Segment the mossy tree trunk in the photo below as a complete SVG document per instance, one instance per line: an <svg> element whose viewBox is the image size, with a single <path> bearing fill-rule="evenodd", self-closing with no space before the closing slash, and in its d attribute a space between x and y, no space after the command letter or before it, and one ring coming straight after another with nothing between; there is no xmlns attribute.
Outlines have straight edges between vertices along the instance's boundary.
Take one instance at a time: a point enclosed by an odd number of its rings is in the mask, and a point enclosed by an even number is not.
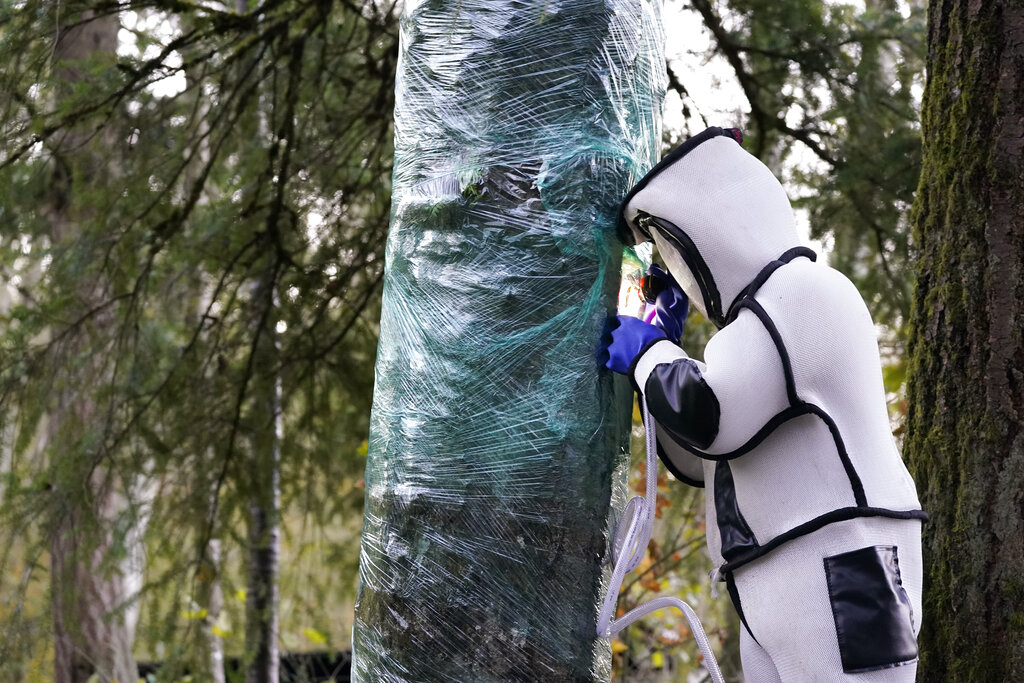
<svg viewBox="0 0 1024 683"><path fill-rule="evenodd" d="M51 453L55 517L50 533L51 593L55 680L59 683L136 681L137 669L132 653L137 607L133 602L142 583L142 538L147 518L146 505L133 506L141 481L137 472L121 473L102 452L101 425L108 416L97 389L111 378L105 354L112 344L92 340L115 337L116 322L107 302L109 283L86 264L75 263L71 245L92 240L92 225L105 209L100 198L105 188L116 183L121 143L113 126L98 132L81 124L60 134L50 148L55 160L49 214L56 261L49 277L69 283L67 294L78 308L69 318L87 321L65 335L59 346L65 365L55 389L45 437ZM116 12L100 16L89 10L60 18L54 50L57 104L64 105L80 96L83 87L113 65L120 23Z"/></svg>
<svg viewBox="0 0 1024 683"><path fill-rule="evenodd" d="M916 295L911 330L908 430L905 452L931 520L925 527L925 594L920 681L1024 681L1024 306L1024 5L1018 0L936 0L930 6L928 76L923 112L924 168L914 211L914 238L918 251Z"/></svg>
<svg viewBox="0 0 1024 683"><path fill-rule="evenodd" d="M600 337L616 307L622 246L615 233L616 209L626 191L654 162L660 142L658 121L665 80L659 1L598 0L429 0L406 4L397 88L395 182L366 483L366 502L354 638L353 681L419 681L608 680L611 648L595 634L598 606L606 581L607 534L616 472L627 464L631 393L627 382L602 369L597 358Z"/></svg>

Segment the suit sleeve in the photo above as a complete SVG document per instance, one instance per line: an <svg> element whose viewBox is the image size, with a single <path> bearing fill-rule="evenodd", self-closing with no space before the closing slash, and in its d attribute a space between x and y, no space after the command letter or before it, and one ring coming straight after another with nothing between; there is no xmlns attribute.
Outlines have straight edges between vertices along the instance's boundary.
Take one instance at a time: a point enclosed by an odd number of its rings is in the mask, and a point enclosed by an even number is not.
<svg viewBox="0 0 1024 683"><path fill-rule="evenodd" d="M785 376L780 356L771 336L757 317L748 311L742 311L735 321L718 332L706 346L705 363L689 358L683 350L669 341L660 341L647 348L634 363L632 377L647 401L648 408L658 424L662 444L670 440L693 456L710 459L725 457L741 448L778 414L789 406Z"/></svg>

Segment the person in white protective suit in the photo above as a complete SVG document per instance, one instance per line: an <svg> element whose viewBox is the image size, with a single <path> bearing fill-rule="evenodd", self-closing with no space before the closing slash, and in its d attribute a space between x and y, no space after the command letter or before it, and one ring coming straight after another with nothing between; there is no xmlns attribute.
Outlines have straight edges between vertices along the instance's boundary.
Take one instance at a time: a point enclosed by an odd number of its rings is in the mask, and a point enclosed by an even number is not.
<svg viewBox="0 0 1024 683"><path fill-rule="evenodd" d="M658 326L621 315L612 334L608 366L631 377L655 420L659 456L678 480L706 489L708 547L715 565L713 580L723 580L742 621L741 654L746 681L914 681L922 596L921 525L926 516L890 432L874 324L856 287L840 273L815 261L815 253L799 244L791 207L782 187L766 166L741 148L739 130L710 128L667 155L624 199L621 227L635 243L653 239L668 269L692 304L721 329L707 343L703 362L691 358ZM661 306L658 315L678 330L682 324Z"/></svg>

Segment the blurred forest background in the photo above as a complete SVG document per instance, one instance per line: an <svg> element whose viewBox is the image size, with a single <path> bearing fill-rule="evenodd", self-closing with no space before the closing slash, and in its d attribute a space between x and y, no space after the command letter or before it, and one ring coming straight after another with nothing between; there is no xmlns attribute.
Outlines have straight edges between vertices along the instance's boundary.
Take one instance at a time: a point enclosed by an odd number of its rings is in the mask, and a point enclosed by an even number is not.
<svg viewBox="0 0 1024 683"><path fill-rule="evenodd" d="M86 681L97 666L129 681L138 661L165 661L156 680L224 680L221 661L236 656L253 680L268 680L281 653L348 650L357 573L367 435L389 207L399 4L386 0L137 0L81 3L1 0L0 5L0 596L0 681ZM923 3L892 0L666 0L669 81L665 148L710 125L737 125L746 131L745 146L781 175L810 235L862 290L878 325L894 432L900 435L906 410L904 348L912 287L909 214L920 170L920 104L925 46ZM623 587L622 608L670 591L697 605L730 672L738 671L738 631L725 597L709 597L701 495L660 475L659 523L646 565ZM643 621L612 644L618 671L625 680L683 680L700 665L684 621L666 613ZM711 328L697 318L687 326L688 349L700 349ZM634 459L643 459L639 428L634 430Z"/></svg>

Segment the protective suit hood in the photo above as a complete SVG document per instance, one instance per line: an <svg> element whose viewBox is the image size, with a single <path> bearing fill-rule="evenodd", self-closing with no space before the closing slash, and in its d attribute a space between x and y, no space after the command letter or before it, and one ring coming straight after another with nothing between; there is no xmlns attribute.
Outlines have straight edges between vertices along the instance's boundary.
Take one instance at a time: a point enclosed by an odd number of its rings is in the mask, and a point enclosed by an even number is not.
<svg viewBox="0 0 1024 683"><path fill-rule="evenodd" d="M790 203L780 183L765 165L742 148L740 131L713 127L691 138L667 155L630 192L623 202L620 229L625 239L635 244L653 239L668 267L698 310L719 327L725 326L731 306L767 265L800 245Z"/></svg>

